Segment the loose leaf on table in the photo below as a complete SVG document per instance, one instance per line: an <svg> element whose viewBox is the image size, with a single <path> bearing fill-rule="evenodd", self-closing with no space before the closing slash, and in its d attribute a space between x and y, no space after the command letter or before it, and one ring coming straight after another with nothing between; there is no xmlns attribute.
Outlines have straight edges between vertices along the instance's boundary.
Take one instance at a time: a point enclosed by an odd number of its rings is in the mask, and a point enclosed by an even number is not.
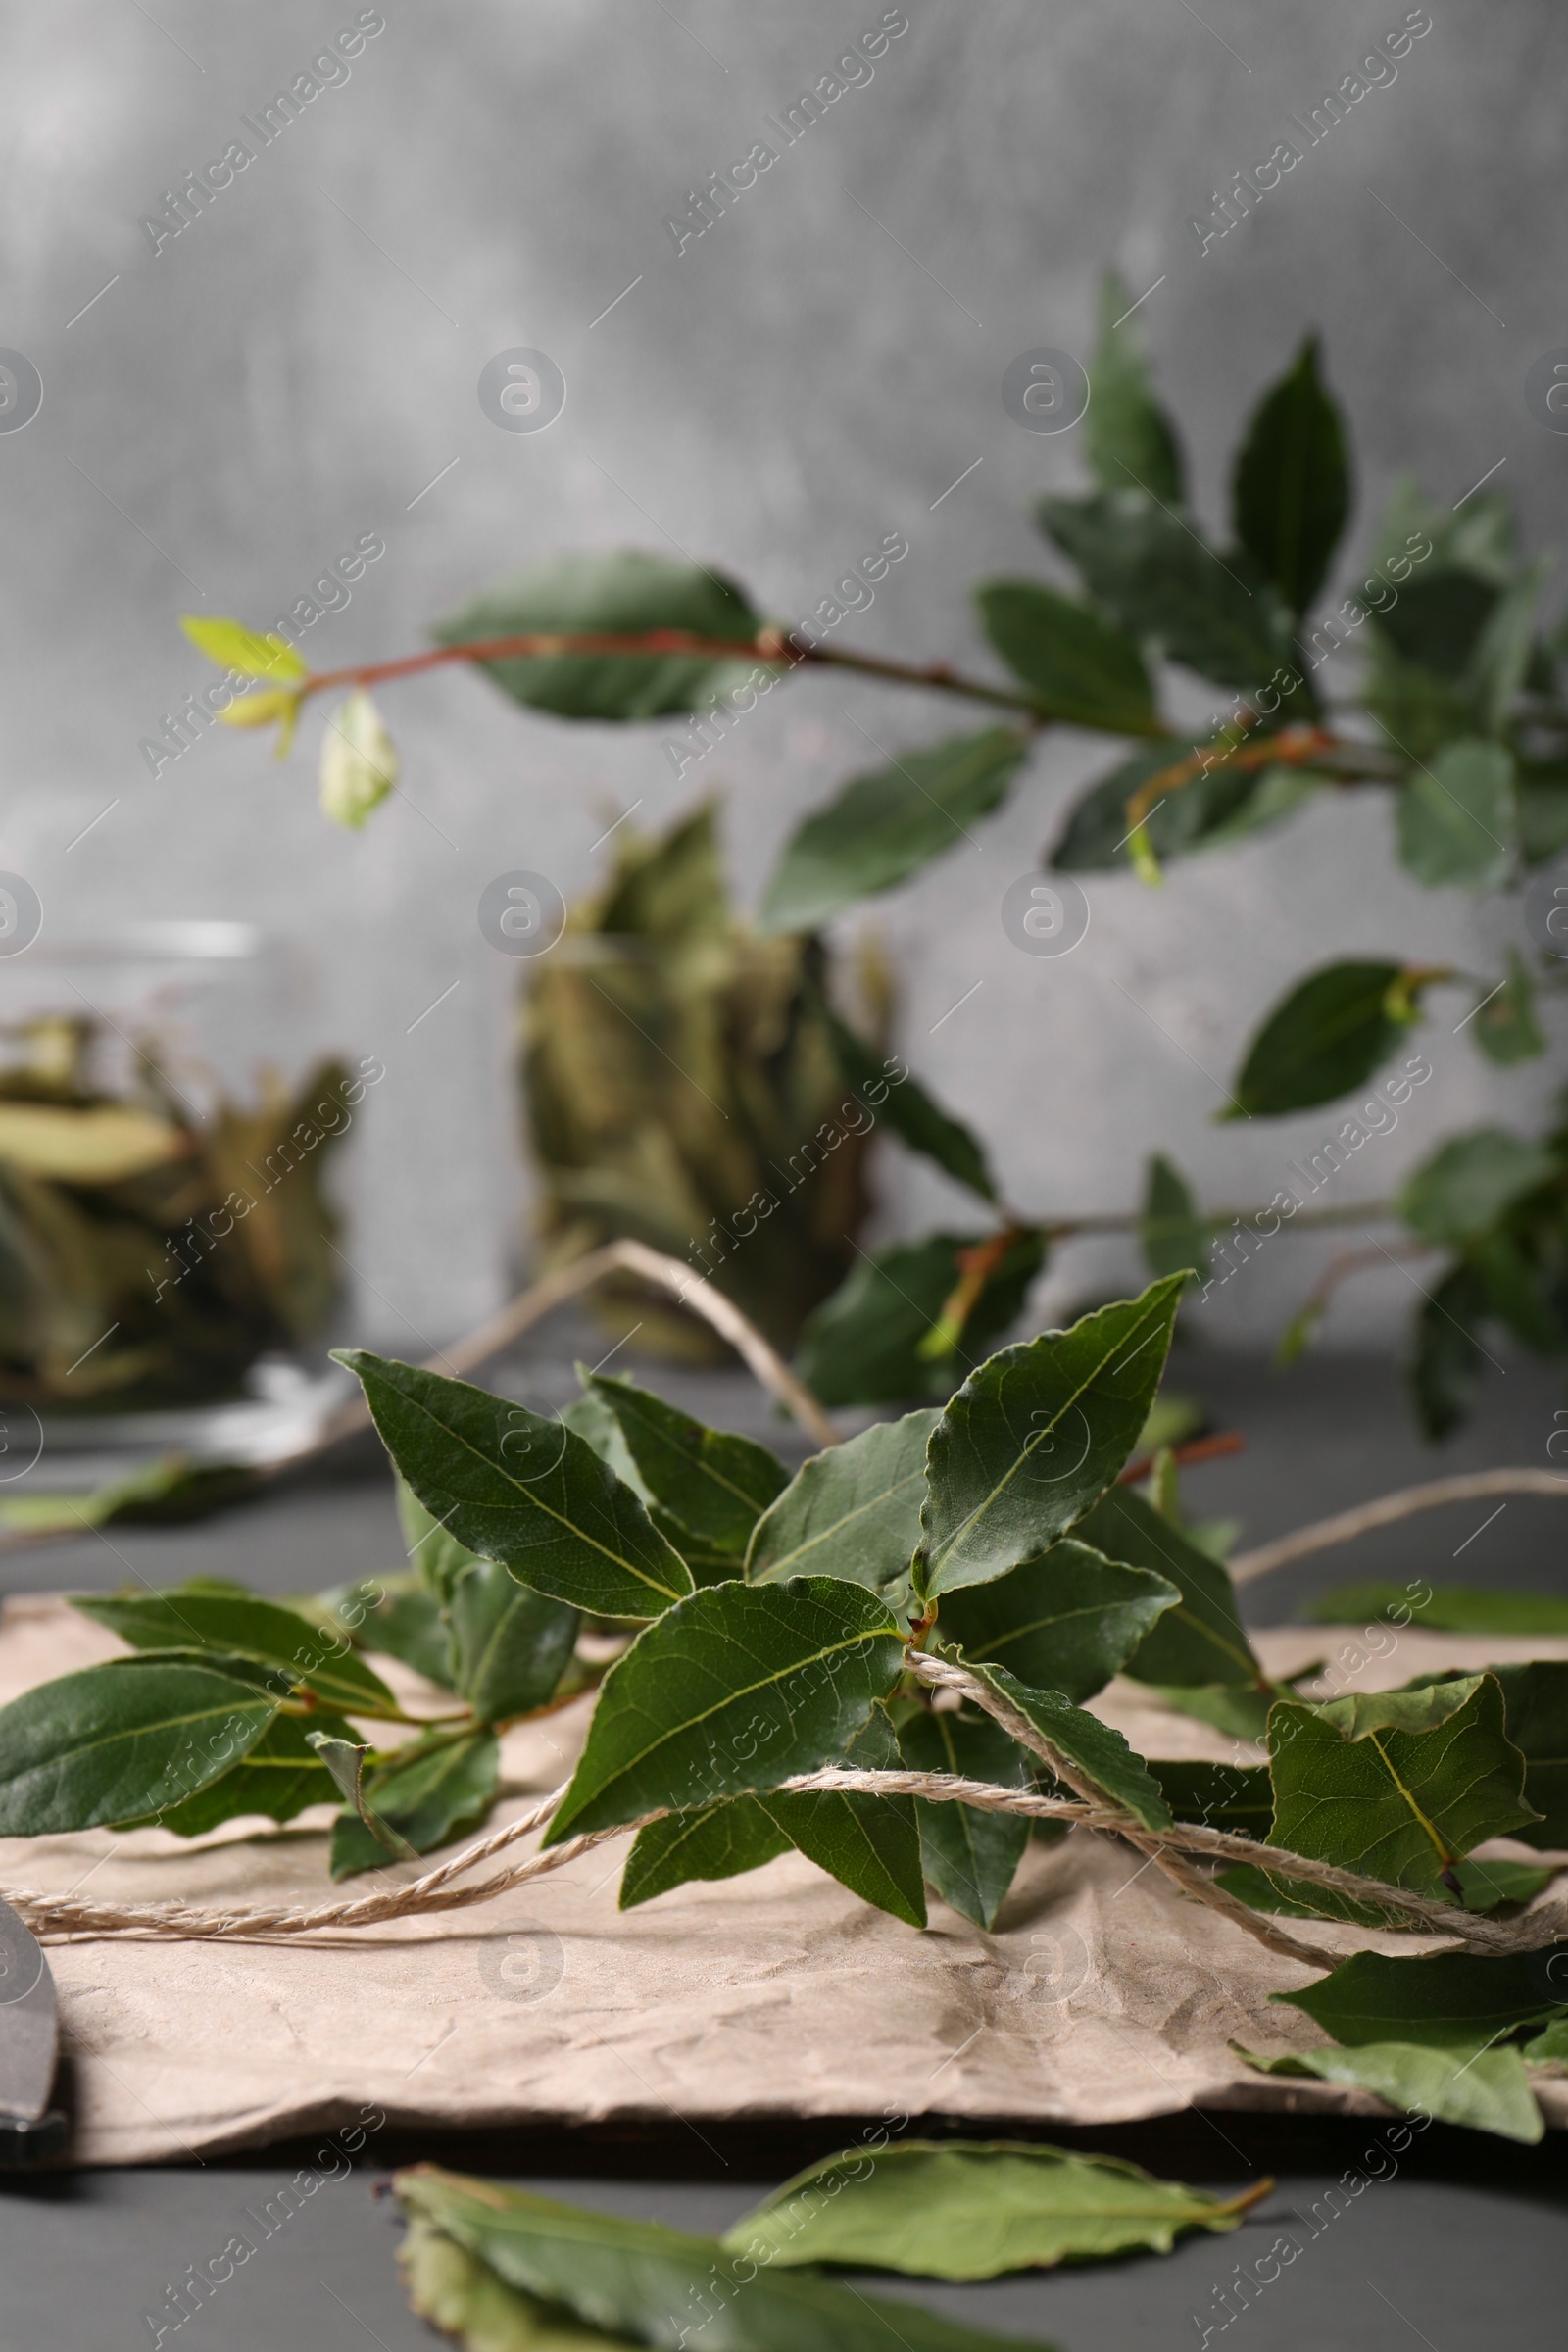
<svg viewBox="0 0 1568 2352"><path fill-rule="evenodd" d="M921 1835L913 1799L849 1791L774 1793L757 1800L799 1851L862 1899L917 1929L926 1926ZM896 1769L902 1759L884 1708L875 1706L863 1730L848 1742L840 1759L846 1767L864 1770Z"/></svg>
<svg viewBox="0 0 1568 2352"><path fill-rule="evenodd" d="M1423 987L1404 967L1390 961L1348 960L1326 965L1296 985L1270 1013L1251 1041L1234 1085L1231 1116L1279 1116L1333 1101L1361 1085L1393 1054L1407 1030Z"/></svg>
<svg viewBox="0 0 1568 2352"><path fill-rule="evenodd" d="M1123 489L1078 498L1046 496L1036 509L1043 528L1079 570L1091 595L1116 617L1133 638L1156 640L1170 660L1218 684L1256 689L1266 685L1277 666L1293 662L1289 614L1273 589L1263 577L1243 578L1251 567L1245 556L1222 559L1202 543L1191 525L1140 489Z"/></svg>
<svg viewBox="0 0 1568 2352"><path fill-rule="evenodd" d="M1162 1686L1258 1688L1265 1678L1241 1624L1230 1573L1132 1489L1118 1484L1110 1489L1076 1527L1077 1538L1112 1559L1151 1572L1177 1587L1178 1603L1160 1615L1123 1669L1140 1682Z"/></svg>
<svg viewBox="0 0 1568 2352"><path fill-rule="evenodd" d="M1160 1381L1185 1274L1152 1284L1140 1298L1092 1312L1068 1328L1003 1350L971 1374L947 1407L928 1444L928 1486L916 1573L916 1587L930 1595L997 1577L1045 1549L1075 1523L1113 1480L1136 1443Z"/></svg>
<svg viewBox="0 0 1568 2352"><path fill-rule="evenodd" d="M482 1724L499 1723L542 1707L552 1698L573 1654L579 1623L578 1611L519 1584L503 1566L488 1560L476 1560L456 1578L447 1609L453 1643L455 1686Z"/></svg>
<svg viewBox="0 0 1568 2352"><path fill-rule="evenodd" d="M694 1587L688 1568L652 1523L642 1500L610 1470L584 1439L561 1423L470 1386L357 1349L337 1353L362 1380L376 1427L402 1475L427 1511L472 1551L500 1561L534 1591L597 1615L632 1618L652 1617Z"/></svg>
<svg viewBox="0 0 1568 2352"><path fill-rule="evenodd" d="M1537 991L1533 975L1516 949L1509 952L1507 976L1499 987L1485 983L1472 1015L1474 1042L1495 1066L1510 1067L1541 1054L1547 1044L1536 1014Z"/></svg>
<svg viewBox="0 0 1568 2352"><path fill-rule="evenodd" d="M340 1793L331 1774L308 1740L306 1724L300 1718L278 1715L240 1761L180 1803L160 1810L157 1824L182 1837L195 1838L230 1819L259 1815L285 1824L311 1805L337 1802ZM345 1740L353 1740L353 1730L343 1719L316 1714L310 1718L310 1728Z"/></svg>
<svg viewBox="0 0 1568 2352"><path fill-rule="evenodd" d="M1055 721L1117 733L1157 732L1154 693L1137 642L1090 609L1036 581L1000 579L981 584L974 592L983 627L996 652Z"/></svg>
<svg viewBox="0 0 1568 2352"><path fill-rule="evenodd" d="M1180 508L1185 496L1182 462L1173 424L1153 396L1138 325L1128 318L1132 296L1115 272L1107 272L1101 289L1101 335L1089 370L1091 401L1084 422L1087 461L1096 481L1107 491L1134 486L1170 505Z"/></svg>
<svg viewBox="0 0 1568 2352"><path fill-rule="evenodd" d="M997 727L898 754L889 766L853 778L835 801L808 818L791 840L765 893L760 913L764 928L774 932L813 930L862 898L897 887L933 859L968 840L968 828L1001 805L1028 752L1028 740L1010 728Z"/></svg>
<svg viewBox="0 0 1568 2352"><path fill-rule="evenodd" d="M1318 595L1348 514L1350 491L1348 459L1342 416L1319 380L1317 338L1307 337L1292 368L1264 395L1250 421L1236 461L1233 481L1233 517L1237 539L1276 586L1293 612L1302 615Z"/></svg>
<svg viewBox="0 0 1568 2352"><path fill-rule="evenodd" d="M379 1676L341 1640L312 1626L291 1609L248 1593L221 1592L198 1586L105 1596L79 1596L73 1603L79 1611L142 1651L207 1653L244 1659L277 1670L275 1697L282 1698L293 1685L305 1689L334 1708L376 1716L397 1709L394 1695Z"/></svg>
<svg viewBox="0 0 1568 2352"><path fill-rule="evenodd" d="M1232 2047L1253 2070L1274 2076L1309 2077L1369 2091L1395 2109L1534 2144L1544 2136L1544 2122L1532 2094L1520 2052L1510 2047L1489 2048L1483 2043L1446 2049L1387 2040L1351 2048L1317 2048L1270 2058L1257 2055L1233 2042Z"/></svg>
<svg viewBox="0 0 1568 2352"><path fill-rule="evenodd" d="M1144 1207L1138 1235L1148 1268L1158 1278L1190 1269L1200 1278L1208 1265L1211 1230L1210 1222L1201 1216L1191 1189L1175 1167L1164 1155L1155 1153L1149 1160Z"/></svg>
<svg viewBox="0 0 1568 2352"><path fill-rule="evenodd" d="M719 1797L760 1791L838 1757L867 1722L873 1702L888 1695L902 1666L902 1642L896 1623L875 1597L852 1584L814 1576L776 1586L718 1585L700 1590L644 1630L604 1678L579 1766L544 1839L551 1845L575 1833L631 1821L655 1809L698 1810Z"/></svg>
<svg viewBox="0 0 1568 2352"><path fill-rule="evenodd" d="M1304 1614L1313 1622L1337 1625L1382 1621L1404 1625L1416 1618L1426 1630L1516 1636L1568 1635L1568 1600L1551 1594L1452 1586L1426 1587L1424 1598L1412 1600L1410 1586L1387 1581L1364 1581L1336 1587L1306 1604Z"/></svg>
<svg viewBox="0 0 1568 2352"><path fill-rule="evenodd" d="M277 1701L262 1690L191 1659L140 1656L98 1664L36 1687L0 1709L0 1836L31 1836L135 1822L180 1804L249 1754L277 1714Z"/></svg>
<svg viewBox="0 0 1568 2352"><path fill-rule="evenodd" d="M990 1583L957 1589L943 1600L940 1621L944 1635L958 1642L966 1663L1002 1663L1027 1685L1056 1690L1078 1703L1097 1693L1139 1648L1161 1614L1180 1603L1180 1589L1160 1573L1107 1557L1077 1538L1065 1538L1041 1554Z"/></svg>
<svg viewBox="0 0 1568 2352"><path fill-rule="evenodd" d="M1427 885L1497 886L1508 878L1517 829L1514 769L1511 754L1502 746L1472 739L1448 744L1413 772L1398 797L1396 821L1400 863L1420 882Z"/></svg>
<svg viewBox="0 0 1568 2352"><path fill-rule="evenodd" d="M1070 1764L1146 1828L1157 1830L1172 1826L1172 1814L1145 1760L1132 1749L1122 1735L1053 1690L1028 1688L1004 1668L974 1663L952 1651L942 1653L963 1665L1017 1713Z"/></svg>
<svg viewBox="0 0 1568 2352"><path fill-rule="evenodd" d="M998 1198L983 1147L967 1127L941 1108L911 1074L890 1086L885 1063L864 1041L825 1004L824 1018L841 1071L847 1082L863 1093L885 1122L910 1148L930 1159L988 1202Z"/></svg>
<svg viewBox="0 0 1568 2352"><path fill-rule="evenodd" d="M729 2252L776 2267L814 2263L879 2268L955 2280L980 2279L1067 2261L1102 2259L1136 2249L1169 2253L1182 2230L1199 2227L1220 2234L1237 2229L1241 2213L1258 2194L1223 2202L1111 2157L1079 2155L1037 2143L907 2141L871 2155L855 2147L798 2174L728 2230L721 2242Z"/></svg>
<svg viewBox="0 0 1568 2352"><path fill-rule="evenodd" d="M696 710L750 673L746 651L755 639L759 618L742 590L722 575L697 564L633 549L561 555L483 591L432 631L438 643L450 646L526 634L627 635L676 629L702 639L736 642L736 659L678 651L651 655L574 653L495 660L481 665L514 700L567 717L601 720L638 720Z"/></svg>
<svg viewBox="0 0 1568 2352"><path fill-rule="evenodd" d="M875 1425L839 1446L810 1458L757 1523L745 1563L748 1580L770 1585L801 1574L836 1577L859 1584L899 1606L920 1532L920 1510L926 1492L926 1446L939 1413L930 1408Z"/></svg>
<svg viewBox="0 0 1568 2352"><path fill-rule="evenodd" d="M1016 2339L997 2339L905 2301L879 2302L816 2277L779 2273L728 2253L718 2241L589 2210L423 2165L395 2175L394 2187L407 2213L436 2228L511 2284L593 2327L673 2346L678 2323L703 2331L704 2352L889 2352L890 2341L915 2352L1027 2352Z"/></svg>
<svg viewBox="0 0 1568 2352"><path fill-rule="evenodd" d="M768 1448L744 1436L715 1431L627 1380L578 1370L585 1392L603 1403L616 1420L644 1486L666 1514L702 1543L741 1559L761 1514L789 1483L788 1472Z"/></svg>
<svg viewBox="0 0 1568 2352"><path fill-rule="evenodd" d="M1480 1240L1517 1204L1557 1173L1557 1163L1547 1149L1496 1128L1481 1128L1450 1139L1415 1170L1402 1187L1396 1205L1403 1220L1425 1240L1458 1249Z"/></svg>
<svg viewBox="0 0 1568 2352"><path fill-rule="evenodd" d="M822 1404L901 1402L934 1395L947 1397L961 1375L1019 1315L1031 1284L1044 1263L1045 1246L1039 1233L1020 1234L989 1275L966 1322L958 1350L936 1359L920 1355L920 1345L936 1327L963 1270L959 1259L987 1237L942 1233L859 1259L838 1290L808 1317L795 1366L802 1378Z"/></svg>
<svg viewBox="0 0 1568 2352"><path fill-rule="evenodd" d="M719 1881L751 1872L790 1850L791 1838L754 1795L721 1799L698 1809L671 1813L641 1828L633 1840L622 1871L618 1900L621 1910L635 1907L691 1881Z"/></svg>
<svg viewBox="0 0 1568 2352"><path fill-rule="evenodd" d="M509 2284L477 2256L417 2216L412 2220L398 2252L398 2267L405 2293L415 2314L469 2352L623 2352L636 2339L590 2328L559 2309Z"/></svg>
<svg viewBox="0 0 1568 2352"><path fill-rule="evenodd" d="M333 1829L330 1857L333 1880L384 1865L388 1850L424 1854L480 1822L494 1801L499 1788L499 1743L493 1732L482 1730L455 1737L448 1731L426 1733L364 1777L356 1809L339 1815ZM363 1816L367 1811L390 1839L378 1836Z"/></svg>
<svg viewBox="0 0 1568 2352"><path fill-rule="evenodd" d="M1282 1700L1271 1712L1267 1728L1277 1811L1268 1842L1439 1898L1446 1893L1443 1873L1484 1839L1517 1830L1534 1817L1522 1796L1526 1761L1505 1736L1502 1691L1494 1676L1485 1673L1412 1691L1358 1695L1314 1707Z"/></svg>
<svg viewBox="0 0 1568 2352"><path fill-rule="evenodd" d="M1028 1844L1032 1823L1026 1818L955 1802L915 1800L924 1875L943 1901L982 1929L991 1930ZM897 1743L904 1763L912 1770L948 1774L1003 1787L1025 1787L1031 1778L1026 1754L991 1717L969 1711L921 1709L900 1723Z"/></svg>

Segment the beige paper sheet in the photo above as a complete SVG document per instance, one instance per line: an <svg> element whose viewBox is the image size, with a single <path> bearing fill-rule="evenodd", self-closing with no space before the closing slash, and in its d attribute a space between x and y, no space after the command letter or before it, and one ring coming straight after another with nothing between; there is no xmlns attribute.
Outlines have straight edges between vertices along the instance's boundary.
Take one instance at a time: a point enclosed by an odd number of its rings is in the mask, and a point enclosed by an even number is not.
<svg viewBox="0 0 1568 2352"><path fill-rule="evenodd" d="M1381 2113L1364 2094L1250 2073L1228 2050L1231 2038L1271 2052L1322 2039L1308 2020L1266 1997L1311 1981L1304 1968L1270 1954L1112 1840L1077 1833L1053 1848L1032 1847L995 1932L982 1933L937 1903L923 1935L862 1905L796 1855L728 1884L689 1886L625 1915L615 1909L622 1844L615 1842L490 1905L312 1941L85 1941L49 1945L76 2092L75 2161L95 2165L184 2159L344 2125L369 2106L403 2127L480 2127L632 2118L704 2121L788 2115L952 2115L1085 2125L1141 2118L1189 2105ZM282 1833L230 1826L192 1846L160 1830L0 1841L0 1884L63 1891L90 1880L95 1893L122 1900L312 1900L326 1892L324 1810ZM22 1596L0 1613L0 1698L119 1650L119 1642L54 1597ZM1409 1633L1345 1687L1383 1688L1434 1667L1568 1653L1568 1642L1473 1640ZM1160 1708L1123 1682L1095 1705L1147 1753L1250 1759L1256 1753ZM505 1740L506 1816L564 1777L587 1718L586 1702ZM1275 1672L1339 1652L1349 1635L1320 1628L1262 1636L1258 1647ZM1420 1951L1424 1940L1312 1926L1327 1948ZM1548 2120L1568 2125L1568 2082L1542 2082ZM381 1660L390 1680L416 1689L405 1670Z"/></svg>

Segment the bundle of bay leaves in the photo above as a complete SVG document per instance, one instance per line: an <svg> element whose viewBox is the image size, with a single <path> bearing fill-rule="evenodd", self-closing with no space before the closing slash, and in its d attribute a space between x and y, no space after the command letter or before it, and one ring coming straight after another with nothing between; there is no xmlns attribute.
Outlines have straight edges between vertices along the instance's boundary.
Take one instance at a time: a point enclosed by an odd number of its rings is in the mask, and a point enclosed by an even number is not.
<svg viewBox="0 0 1568 2352"><path fill-rule="evenodd" d="M792 1345L808 1310L836 1289L856 1258L854 1240L865 1216L864 1151L875 1113L846 1081L823 999L824 952L813 938L759 937L734 916L725 886L710 805L657 839L627 837L609 887L573 909L561 945L534 976L521 1004L521 1066L529 1146L544 1182L539 1220L546 1266L562 1264L614 1238L634 1238L710 1277L780 1348ZM685 1356L713 1353L712 1334L678 1309L637 1292L641 1344ZM878 1014L887 1008L879 973L861 975Z"/></svg>
<svg viewBox="0 0 1568 2352"><path fill-rule="evenodd" d="M296 1095L267 1071L251 1108L220 1097L198 1111L172 1083L152 1043L139 1044L129 1084L116 1092L97 1082L100 1025L79 1017L46 1015L2 1032L12 1056L0 1070L0 1402L57 1411L160 1408L230 1396L263 1353L295 1348L321 1332L336 1293L335 1219L322 1188L331 1146L347 1132L365 1085L331 1060L318 1065Z"/></svg>

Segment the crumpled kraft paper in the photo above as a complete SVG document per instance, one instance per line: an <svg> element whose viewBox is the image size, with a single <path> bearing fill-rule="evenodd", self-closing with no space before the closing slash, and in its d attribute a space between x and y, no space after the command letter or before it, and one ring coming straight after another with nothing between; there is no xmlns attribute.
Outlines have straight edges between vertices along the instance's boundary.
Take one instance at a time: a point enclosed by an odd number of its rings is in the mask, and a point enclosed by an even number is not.
<svg viewBox="0 0 1568 2352"><path fill-rule="evenodd" d="M52 1942L65 2046L74 2060L79 2164L175 2161L341 2126L374 2108L402 2127L482 2127L639 2118L688 2124L774 2115L956 2116L1092 2126L1199 2105L1380 2113L1364 2093L1250 2073L1227 2049L1231 2038L1271 2053L1322 2040L1308 2019L1266 1998L1311 1981L1306 1969L1269 1953L1112 1839L1076 1833L1054 1847L1032 1845L995 1932L983 1934L936 1902L923 1935L864 1906L797 1855L732 1882L686 1887L624 1915L616 1910L620 1841L482 1907L309 1940ZM120 1900L312 1900L327 1895L323 1808L282 1832L230 1825L193 1846L160 1830L0 1841L0 1886L92 1889ZM121 1649L117 1641L54 1597L22 1596L0 1614L0 1698ZM1568 1643L1406 1634L1343 1688L1383 1688L1433 1668L1568 1652ZM1252 1751L1117 1683L1095 1706L1146 1752L1256 1760ZM590 1711L586 1702L505 1739L506 1815L565 1777ZM1277 1673L1341 1650L1348 1636L1317 1627L1263 1635L1257 1646ZM1302 1932L1331 1950L1421 1951L1427 1940L1320 1926ZM1568 2124L1568 2082L1541 2082L1549 2121ZM393 1661L377 1663L404 1691L422 1688Z"/></svg>

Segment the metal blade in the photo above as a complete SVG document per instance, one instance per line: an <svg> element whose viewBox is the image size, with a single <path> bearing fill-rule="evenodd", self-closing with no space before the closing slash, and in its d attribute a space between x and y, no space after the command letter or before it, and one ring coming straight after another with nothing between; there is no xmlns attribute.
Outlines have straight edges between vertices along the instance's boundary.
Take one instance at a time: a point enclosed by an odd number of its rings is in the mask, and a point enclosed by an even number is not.
<svg viewBox="0 0 1568 2352"><path fill-rule="evenodd" d="M43 1952L18 1914L0 1901L0 2118L35 2123L47 2109L57 2057L57 2001L54 1981Z"/></svg>

